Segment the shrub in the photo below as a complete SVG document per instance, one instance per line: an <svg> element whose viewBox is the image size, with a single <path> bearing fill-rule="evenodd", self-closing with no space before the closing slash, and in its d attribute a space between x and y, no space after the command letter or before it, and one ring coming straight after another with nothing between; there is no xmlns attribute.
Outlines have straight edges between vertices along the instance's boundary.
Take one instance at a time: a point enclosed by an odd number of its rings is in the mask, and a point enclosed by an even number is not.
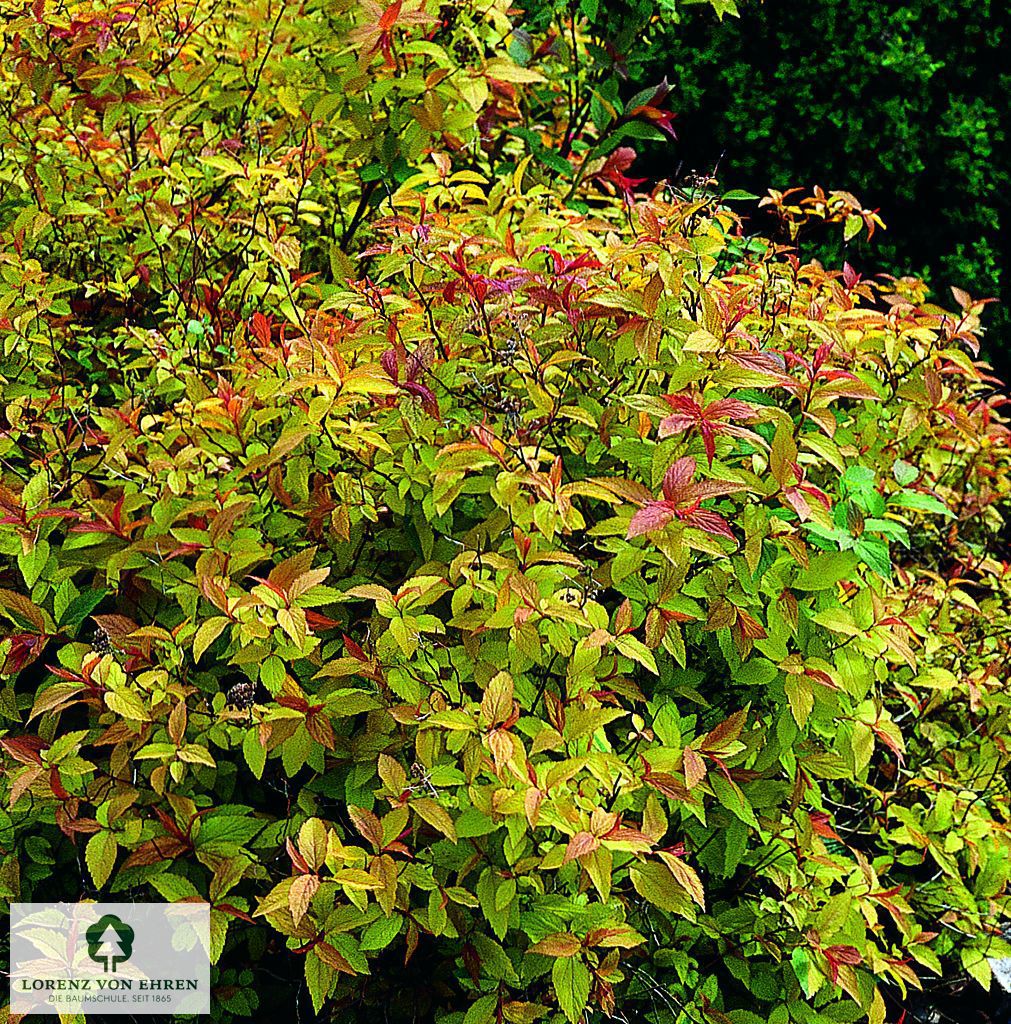
<svg viewBox="0 0 1011 1024"><path fill-rule="evenodd" d="M635 195L624 129L637 120L618 110L584 135L552 59L496 51L510 29L503 8L423 14L421 8L192 9L81 9L73 21L40 3L16 20L6 176L18 154L36 154L3 224L2 612L13 628L3 643L3 897L160 899L211 902L217 1019L288 1009L302 978L316 1018L515 1022L637 1016L653 1021L882 1021L924 974L966 972L986 986L1009 881L1006 568L994 544L1011 481L1001 399L972 361L982 304L945 313L909 278L883 286L743 236L738 218L712 196ZM860 206L842 193L785 217L860 218Z"/></svg>

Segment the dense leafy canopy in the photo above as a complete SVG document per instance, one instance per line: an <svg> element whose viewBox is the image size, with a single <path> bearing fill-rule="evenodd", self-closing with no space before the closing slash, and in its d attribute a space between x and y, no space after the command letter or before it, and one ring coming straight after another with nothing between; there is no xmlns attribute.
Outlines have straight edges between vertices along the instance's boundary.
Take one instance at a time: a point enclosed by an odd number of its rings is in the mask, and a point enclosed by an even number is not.
<svg viewBox="0 0 1011 1024"><path fill-rule="evenodd" d="M750 190L843 183L880 212L891 230L875 237L872 245L848 245L848 261L867 271L915 272L926 275L935 294L946 296L951 285L1001 300L987 312L983 351L1005 376L1011 366L1011 319L1008 314L1007 236L1011 219L1011 166L1006 99L1011 91L1011 74L1003 57L1011 40L1011 8L997 0L910 0L884 4L871 0L770 0L740 4L740 17L715 22L704 6L685 7L677 24L658 18L649 27L647 44L632 34L644 21L636 5L600 0L594 23L602 38L617 39L631 58L630 78L620 88L631 95L637 82L670 79L678 147L647 146L640 172L659 178L716 168L719 179ZM823 259L839 260L839 236L809 238L806 249ZM568 6L544 0L526 3L528 19L543 23Z"/></svg>
<svg viewBox="0 0 1011 1024"><path fill-rule="evenodd" d="M560 37L513 31L507 5L315 2L62 4L39 0L9 20L0 141L1 612L9 629L2 643L0 896L6 899L157 898L211 902L217 1020L291 1009L294 987L306 1019L486 1021L822 1022L895 1020L909 990L942 971L987 986L1011 871L1008 783L1008 570L995 547L1011 485L1002 400L974 363L982 305L961 294L957 313L927 304L919 281L870 282L745 234L729 198L662 187L644 196L634 175L635 142L670 129L662 87L625 103L597 72L595 43L577 14ZM851 236L879 225L848 192L768 198L794 233L817 221Z"/></svg>

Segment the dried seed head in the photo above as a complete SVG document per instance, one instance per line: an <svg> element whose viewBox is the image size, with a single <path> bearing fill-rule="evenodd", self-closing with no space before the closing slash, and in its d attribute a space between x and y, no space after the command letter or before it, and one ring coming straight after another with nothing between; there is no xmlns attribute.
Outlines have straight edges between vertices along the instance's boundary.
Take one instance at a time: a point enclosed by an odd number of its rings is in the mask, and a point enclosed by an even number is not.
<svg viewBox="0 0 1011 1024"><path fill-rule="evenodd" d="M91 641L92 650L101 655L105 655L111 652L113 648L110 636L103 627L99 626L95 628Z"/></svg>
<svg viewBox="0 0 1011 1024"><path fill-rule="evenodd" d="M248 681L242 681L235 684L227 691L226 698L226 704L244 710L250 708L254 702L256 693L256 684Z"/></svg>

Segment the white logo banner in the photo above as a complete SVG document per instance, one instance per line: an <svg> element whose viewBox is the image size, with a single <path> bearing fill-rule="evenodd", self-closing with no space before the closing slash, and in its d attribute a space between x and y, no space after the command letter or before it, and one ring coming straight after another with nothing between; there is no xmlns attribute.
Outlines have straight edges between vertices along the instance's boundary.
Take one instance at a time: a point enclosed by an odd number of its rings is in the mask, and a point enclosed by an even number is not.
<svg viewBox="0 0 1011 1024"><path fill-rule="evenodd" d="M210 911L207 903L12 903L10 909L10 1012L15 1013L64 1014L201 1014L210 1013Z"/></svg>

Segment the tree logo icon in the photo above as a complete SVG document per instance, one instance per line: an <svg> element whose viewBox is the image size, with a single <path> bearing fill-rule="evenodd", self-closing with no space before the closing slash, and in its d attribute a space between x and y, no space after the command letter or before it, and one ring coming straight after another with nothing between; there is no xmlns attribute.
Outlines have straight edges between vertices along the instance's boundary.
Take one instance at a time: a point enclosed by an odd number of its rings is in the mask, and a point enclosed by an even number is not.
<svg viewBox="0 0 1011 1024"><path fill-rule="evenodd" d="M88 928L86 934L89 957L97 963L102 963L104 971L116 973L117 964L128 961L133 951L134 930L114 914L106 914Z"/></svg>

